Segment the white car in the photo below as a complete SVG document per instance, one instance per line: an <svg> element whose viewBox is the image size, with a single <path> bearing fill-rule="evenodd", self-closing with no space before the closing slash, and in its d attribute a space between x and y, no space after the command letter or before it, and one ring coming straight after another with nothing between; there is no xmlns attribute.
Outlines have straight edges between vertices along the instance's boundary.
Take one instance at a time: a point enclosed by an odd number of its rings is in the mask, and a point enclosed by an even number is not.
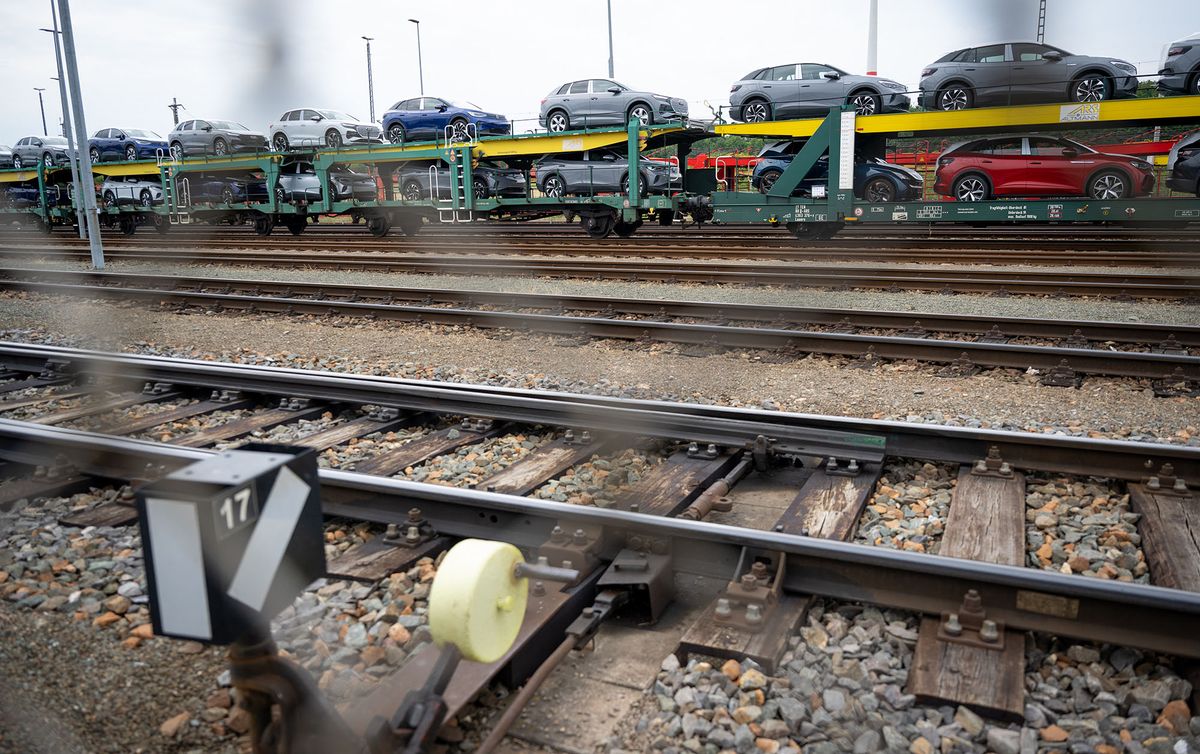
<svg viewBox="0 0 1200 754"><path fill-rule="evenodd" d="M162 201L163 193L161 184L158 180L126 176L106 178L101 187L100 193L106 205L113 206L124 204L137 204L143 207L150 207Z"/></svg>
<svg viewBox="0 0 1200 754"><path fill-rule="evenodd" d="M353 116L336 110L312 108L304 108L286 111L279 119L268 126L267 134L274 151L285 152L293 146L322 146L337 148L345 144L382 143L382 130L377 124L361 121Z"/></svg>

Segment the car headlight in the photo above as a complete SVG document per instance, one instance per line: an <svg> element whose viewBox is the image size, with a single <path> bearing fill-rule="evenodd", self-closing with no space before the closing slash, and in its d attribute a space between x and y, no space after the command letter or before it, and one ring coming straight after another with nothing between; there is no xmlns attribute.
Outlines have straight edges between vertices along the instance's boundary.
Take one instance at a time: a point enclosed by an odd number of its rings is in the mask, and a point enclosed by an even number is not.
<svg viewBox="0 0 1200 754"><path fill-rule="evenodd" d="M1145 161L1137 160L1132 160L1129 164L1133 167L1146 172L1152 171L1153 167L1151 164Z"/></svg>
<svg viewBox="0 0 1200 754"><path fill-rule="evenodd" d="M488 117L487 113L480 112L474 111L468 111L468 114L473 117L480 118Z"/></svg>
<svg viewBox="0 0 1200 754"><path fill-rule="evenodd" d="M1119 70L1128 74L1133 75L1137 75L1137 69L1134 65L1121 61L1109 61L1113 66Z"/></svg>
<svg viewBox="0 0 1200 754"><path fill-rule="evenodd" d="M1185 54L1192 48L1188 45L1175 45L1170 47L1167 53L1168 57L1172 57Z"/></svg>
<svg viewBox="0 0 1200 754"><path fill-rule="evenodd" d="M651 95L655 99L664 102L670 102L671 98L667 96L657 95Z"/></svg>
<svg viewBox="0 0 1200 754"><path fill-rule="evenodd" d="M899 91L903 91L907 88L906 86L897 82L892 81L888 80L880 80L879 84L880 83L887 88Z"/></svg>

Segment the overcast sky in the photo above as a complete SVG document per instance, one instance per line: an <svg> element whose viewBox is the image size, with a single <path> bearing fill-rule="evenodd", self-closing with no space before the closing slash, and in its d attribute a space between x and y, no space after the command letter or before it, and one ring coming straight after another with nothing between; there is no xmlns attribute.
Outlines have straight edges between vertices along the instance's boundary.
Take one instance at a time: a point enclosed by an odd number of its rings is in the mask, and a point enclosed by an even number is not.
<svg viewBox="0 0 1200 754"><path fill-rule="evenodd" d="M383 1L336 3L298 0L74 0L72 9L89 134L105 127L147 128L165 134L173 124L168 106L174 96L187 107L180 117L229 118L261 131L286 108L309 106L343 109L365 120L368 112L364 35L372 37L377 121L392 102L419 94L415 26L406 19L420 18L426 94L472 101L517 120L536 117L540 99L563 82L607 74L608 49L604 0L460 0L454 4ZM612 0L615 43L615 78L626 85L687 98L694 116L709 115L704 103L726 104L730 84L756 67L802 61L826 62L859 74L866 69L867 0L741 0L724 4L708 0ZM880 0L879 73L915 88L922 67L948 51L985 42L1035 38L1038 0ZM1076 53L1120 57L1138 65L1141 73L1155 73L1166 44L1200 30L1199 0L1049 0L1046 41ZM0 0L0 46L4 74L0 79L0 144L42 131L35 87L46 87L46 113L51 133L56 133L60 110L51 35L37 30L51 25L49 0Z"/></svg>

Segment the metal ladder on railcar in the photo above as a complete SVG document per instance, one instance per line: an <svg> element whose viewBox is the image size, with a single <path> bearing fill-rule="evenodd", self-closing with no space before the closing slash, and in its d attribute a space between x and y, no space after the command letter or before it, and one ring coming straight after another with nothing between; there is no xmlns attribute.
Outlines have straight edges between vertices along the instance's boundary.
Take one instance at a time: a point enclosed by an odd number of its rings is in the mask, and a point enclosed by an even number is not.
<svg viewBox="0 0 1200 754"><path fill-rule="evenodd" d="M466 166L471 158L471 147L451 150L451 162L450 166L451 182L451 198L449 207L442 206L439 188L434 188L438 209L439 222L446 223L465 223L474 221L473 211L467 207L466 198L467 185L466 180ZM436 181L436 165L432 171Z"/></svg>
<svg viewBox="0 0 1200 754"><path fill-rule="evenodd" d="M156 162L162 173L163 195L164 206L167 210L167 220L169 224L190 224L191 220L189 209L191 205L190 188L187 177L180 179L179 196L176 196L176 184L173 168L167 163L172 161L168 154L161 149L156 149Z"/></svg>

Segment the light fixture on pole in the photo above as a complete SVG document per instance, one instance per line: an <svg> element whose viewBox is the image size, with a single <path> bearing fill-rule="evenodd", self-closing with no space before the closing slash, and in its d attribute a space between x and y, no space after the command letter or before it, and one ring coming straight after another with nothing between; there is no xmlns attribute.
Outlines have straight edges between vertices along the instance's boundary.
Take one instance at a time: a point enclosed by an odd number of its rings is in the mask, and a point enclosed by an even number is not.
<svg viewBox="0 0 1200 754"><path fill-rule="evenodd" d="M420 22L418 19L407 19L416 25L417 33L418 58L419 70L420 94L424 96L423 77L423 64L421 48L420 26Z"/></svg>
<svg viewBox="0 0 1200 754"><path fill-rule="evenodd" d="M611 0L607 0L608 34L609 48L608 75L610 79L614 78L614 65L613 42L612 17L611 8Z"/></svg>
<svg viewBox="0 0 1200 754"><path fill-rule="evenodd" d="M178 114L178 110L182 108L186 109L185 105L177 102L177 98L173 97L172 103L166 106L172 111L173 122L176 127L179 123Z"/></svg>
<svg viewBox="0 0 1200 754"><path fill-rule="evenodd" d="M48 136L48 132L45 115L43 94L46 88L34 87L34 90L38 92L39 104L43 126L43 132L45 136Z"/></svg>
<svg viewBox="0 0 1200 754"><path fill-rule="evenodd" d="M373 84L372 62L371 53L371 42L373 38L364 36L360 37L366 42L367 70L368 76L369 106L369 121L375 123L375 114Z"/></svg>
<svg viewBox="0 0 1200 754"><path fill-rule="evenodd" d="M58 26L58 18L55 0L50 0L54 28L43 28L39 30L52 34L54 42L60 97L60 108L62 116L62 131L67 140L69 161L73 185L76 197L82 197L82 186L79 167L79 155L76 150L68 102L66 78L64 74ZM86 238L86 223L82 200L75 201L77 230L80 239Z"/></svg>

